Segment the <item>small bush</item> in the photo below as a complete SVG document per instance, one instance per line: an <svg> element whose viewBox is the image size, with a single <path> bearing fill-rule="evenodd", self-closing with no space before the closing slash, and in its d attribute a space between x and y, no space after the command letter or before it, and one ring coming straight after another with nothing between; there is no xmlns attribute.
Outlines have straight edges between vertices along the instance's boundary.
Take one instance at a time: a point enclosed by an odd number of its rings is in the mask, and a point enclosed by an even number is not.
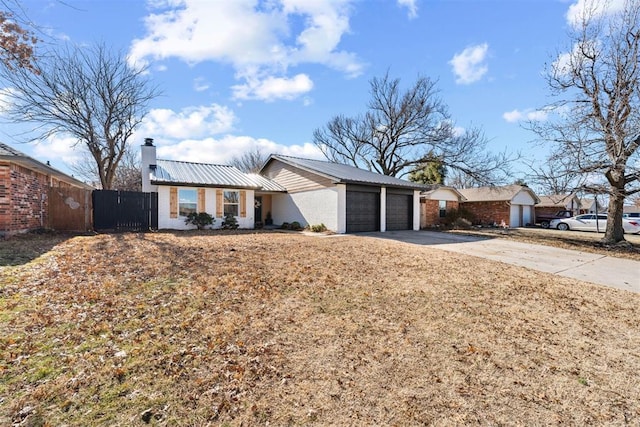
<svg viewBox="0 0 640 427"><path fill-rule="evenodd" d="M211 215L205 212L195 213L197 212L192 212L187 215L185 222L187 224L195 225L198 230L203 230L206 226L210 226L214 224L215 220Z"/></svg>
<svg viewBox="0 0 640 427"><path fill-rule="evenodd" d="M474 215L470 212L463 208L458 209L452 209L448 211L445 217L442 221L443 224L449 227L458 228L469 228L473 223L475 219Z"/></svg>
<svg viewBox="0 0 640 427"><path fill-rule="evenodd" d="M281 226L281 229L285 229L286 230L290 228L290 224L287 222L283 222Z"/></svg>
<svg viewBox="0 0 640 427"><path fill-rule="evenodd" d="M328 231L327 230L327 228L322 222L321 224L317 224L313 225L310 226L310 230L313 232L318 232L316 233Z"/></svg>
<svg viewBox="0 0 640 427"><path fill-rule="evenodd" d="M233 214L229 214L225 216L224 221L222 224L222 228L225 229L229 229L234 230L238 228L239 226L238 222L236 218Z"/></svg>
<svg viewBox="0 0 640 427"><path fill-rule="evenodd" d="M290 229L293 230L302 230L301 224L299 222L295 221L290 224Z"/></svg>

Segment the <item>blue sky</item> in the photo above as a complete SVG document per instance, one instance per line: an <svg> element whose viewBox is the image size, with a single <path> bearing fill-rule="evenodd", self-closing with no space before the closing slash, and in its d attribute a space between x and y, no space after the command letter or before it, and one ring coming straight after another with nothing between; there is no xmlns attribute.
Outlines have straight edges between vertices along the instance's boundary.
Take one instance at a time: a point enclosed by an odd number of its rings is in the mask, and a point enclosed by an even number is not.
<svg viewBox="0 0 640 427"><path fill-rule="evenodd" d="M164 94L153 101L149 115L133 139L133 145L141 145L145 137L155 138L159 158L220 163L258 146L262 151L314 158L323 158L312 142L312 132L338 114L355 115L364 111L369 97L369 80L388 71L408 87L420 74L436 80L441 95L458 127L479 126L484 130L491 151L521 151L525 160L543 159L544 151L530 143L535 136L521 127L521 119L536 116L538 109L549 101L547 88L542 75L545 65L569 48L567 34L570 18L584 0L148 0L20 0L26 14L55 40L65 39L82 45L102 42L128 53L132 59L149 64L149 77ZM81 156L81 150L63 135L32 145L19 144L6 125L0 134L3 141L64 171Z"/></svg>

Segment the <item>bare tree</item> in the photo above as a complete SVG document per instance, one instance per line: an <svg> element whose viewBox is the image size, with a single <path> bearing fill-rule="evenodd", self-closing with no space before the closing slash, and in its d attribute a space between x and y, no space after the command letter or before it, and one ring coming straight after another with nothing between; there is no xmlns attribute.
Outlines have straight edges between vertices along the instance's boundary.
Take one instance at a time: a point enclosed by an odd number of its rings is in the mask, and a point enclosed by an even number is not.
<svg viewBox="0 0 640 427"><path fill-rule="evenodd" d="M603 240L606 244L624 241L622 223L623 205L626 198L640 191L640 157L638 151L640 140L640 3L636 0L625 0L622 11L612 13L610 1L590 0L585 3L584 12L570 34L572 46L570 53L562 55L549 67L547 75L548 85L558 101L544 108L555 113L547 122L530 123L530 127L544 140L554 144L554 156L570 160L568 169L586 176L583 186L588 192L598 193L602 182L609 197L607 226Z"/></svg>
<svg viewBox="0 0 640 427"><path fill-rule="evenodd" d="M232 166L234 166L244 172L249 173L258 173L262 168L268 159L269 155L262 152L259 147L253 149L242 154L242 155L233 157L229 163Z"/></svg>
<svg viewBox="0 0 640 427"><path fill-rule="evenodd" d="M141 165L138 151L133 149L131 145L127 143L125 150L116 170L111 189L115 190L134 191L141 191L142 187ZM69 167L77 177L98 187L100 186L99 177L95 165L95 161L89 152L85 150L84 157Z"/></svg>
<svg viewBox="0 0 640 427"><path fill-rule="evenodd" d="M313 134L313 141L330 161L349 164L387 175L402 177L421 164L428 162L430 157L436 159L449 170L457 170L479 182L494 183L508 175L511 158L504 153L496 155L484 151L488 142L480 129L470 128L463 132L456 128L446 106L438 96L435 82L425 77L419 77L409 89L402 93L399 79L392 79L387 72L382 78L373 78L370 83L370 99L367 112L356 117L336 116L323 127L315 130Z"/></svg>
<svg viewBox="0 0 640 427"><path fill-rule="evenodd" d="M77 144L84 144L94 161L98 177L103 189L112 189L118 166L126 150L127 142L148 111L148 103L159 94L146 77L144 68L135 68L129 65L125 56L111 51L103 43L90 48L72 47L66 46L41 57L35 65L35 73L22 69L1 73L13 89L5 92L10 98L8 115L14 122L34 122L37 135L31 140L41 140L58 133L69 135L77 139Z"/></svg>
<svg viewBox="0 0 640 427"><path fill-rule="evenodd" d="M27 28L27 25L21 23L17 17L15 12L11 10L11 6L19 7L17 4L13 5L3 0L1 3L5 10L0 10L0 63L10 71L20 68L35 71L34 63L35 55L34 48L38 40L33 31Z"/></svg>
<svg viewBox="0 0 640 427"><path fill-rule="evenodd" d="M572 159L556 154L551 155L541 164L534 162L528 163L529 171L526 175L526 180L532 184L540 194L563 194L574 193L585 186L585 180L586 176L575 170Z"/></svg>

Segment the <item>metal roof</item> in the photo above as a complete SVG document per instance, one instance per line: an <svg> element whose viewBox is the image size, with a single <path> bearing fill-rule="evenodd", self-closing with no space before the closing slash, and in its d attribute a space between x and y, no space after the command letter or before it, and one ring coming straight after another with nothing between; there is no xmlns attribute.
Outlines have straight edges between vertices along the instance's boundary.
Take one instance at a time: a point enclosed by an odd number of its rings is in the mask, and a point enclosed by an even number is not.
<svg viewBox="0 0 640 427"><path fill-rule="evenodd" d="M277 183L264 176L257 174L247 174L248 177L253 181L260 187L260 191L271 192L285 192L287 191L284 187Z"/></svg>
<svg viewBox="0 0 640 427"><path fill-rule="evenodd" d="M0 142L0 160L6 160L37 171L45 175L52 176L59 180L74 186L87 189L93 189L95 188L83 182L52 167L51 165L43 163L7 145Z"/></svg>
<svg viewBox="0 0 640 427"><path fill-rule="evenodd" d="M233 166L166 160L157 160L155 169L151 168L151 184L175 184L190 185L211 186L237 188L260 189L259 185L245 174Z"/></svg>
<svg viewBox="0 0 640 427"><path fill-rule="evenodd" d="M346 183L370 185L377 185L395 187L401 187L419 190L425 190L429 188L428 186L373 172L348 165L325 161L299 158L295 157L273 154L262 169L264 170L271 161L278 160L290 165L328 178L337 183Z"/></svg>

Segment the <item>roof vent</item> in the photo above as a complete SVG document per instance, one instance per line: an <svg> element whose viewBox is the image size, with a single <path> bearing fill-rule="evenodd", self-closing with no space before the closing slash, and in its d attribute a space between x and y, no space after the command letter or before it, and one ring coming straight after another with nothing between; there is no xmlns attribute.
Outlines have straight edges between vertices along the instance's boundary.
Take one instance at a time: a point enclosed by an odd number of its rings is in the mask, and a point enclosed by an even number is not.
<svg viewBox="0 0 640 427"><path fill-rule="evenodd" d="M148 146L153 146L153 138L145 138L145 144L143 145Z"/></svg>

